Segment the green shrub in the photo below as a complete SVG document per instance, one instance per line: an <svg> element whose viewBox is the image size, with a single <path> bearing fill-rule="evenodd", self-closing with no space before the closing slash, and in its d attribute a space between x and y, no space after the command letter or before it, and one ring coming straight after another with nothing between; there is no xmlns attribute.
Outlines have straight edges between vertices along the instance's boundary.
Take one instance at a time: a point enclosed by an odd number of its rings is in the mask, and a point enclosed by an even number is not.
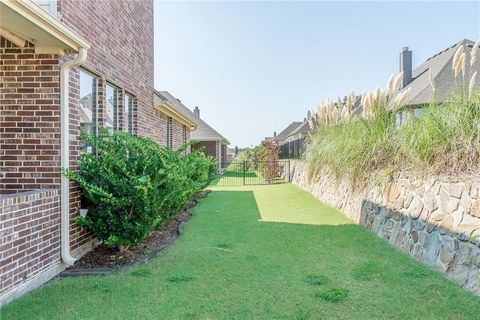
<svg viewBox="0 0 480 320"><path fill-rule="evenodd" d="M476 91L469 97L465 94L461 94L452 98L450 102L440 105L431 105L424 109L424 114L409 125L401 127L398 133L399 148L406 161L413 165L426 167L431 165L435 171L448 171L457 172L476 168L479 160L480 144L480 92Z"/></svg>
<svg viewBox="0 0 480 320"><path fill-rule="evenodd" d="M99 239L110 245L119 245L123 246L138 245L152 230L177 213L189 200L192 196L210 183L213 177L214 167L213 161L196 152L183 156L183 149L176 151L166 148L160 148L154 141L122 132L112 132L102 129L98 137L83 133L82 138L95 149L95 153L82 153L79 163L80 172L66 171L65 174L71 179L79 183L86 206L89 210L86 217L77 219L78 224L86 227Z"/></svg>

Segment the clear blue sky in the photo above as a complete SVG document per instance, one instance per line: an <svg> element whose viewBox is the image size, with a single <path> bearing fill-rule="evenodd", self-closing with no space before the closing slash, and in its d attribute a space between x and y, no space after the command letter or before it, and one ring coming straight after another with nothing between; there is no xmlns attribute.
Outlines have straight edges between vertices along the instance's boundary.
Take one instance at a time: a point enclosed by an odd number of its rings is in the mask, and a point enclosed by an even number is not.
<svg viewBox="0 0 480 320"><path fill-rule="evenodd" d="M351 2L176 2L155 2L155 84L157 89L169 91L188 107L200 106L202 118L230 140L233 146L257 145L264 136L271 136L274 129L278 132L291 122L302 120L309 109L314 109L321 100L345 95L352 89L359 93L365 89L374 89L378 85L384 86L391 73L398 72L398 55L404 45L413 49L414 67L437 52L464 38L476 41L480 36L480 2L358 2Z"/></svg>

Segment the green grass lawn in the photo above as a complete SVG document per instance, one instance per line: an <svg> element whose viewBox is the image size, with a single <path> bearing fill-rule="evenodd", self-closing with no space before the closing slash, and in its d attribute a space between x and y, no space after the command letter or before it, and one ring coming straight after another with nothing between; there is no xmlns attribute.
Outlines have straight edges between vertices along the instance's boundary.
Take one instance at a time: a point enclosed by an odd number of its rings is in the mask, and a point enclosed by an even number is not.
<svg viewBox="0 0 480 320"><path fill-rule="evenodd" d="M480 319L480 299L463 290L440 274L431 270L391 247L361 227L350 223L346 218L335 210L317 201L310 195L289 184L216 189L196 208L194 217L186 224L183 236L156 259L147 264L108 277L82 277L55 281L1 309L1 319L274 319Z"/></svg>

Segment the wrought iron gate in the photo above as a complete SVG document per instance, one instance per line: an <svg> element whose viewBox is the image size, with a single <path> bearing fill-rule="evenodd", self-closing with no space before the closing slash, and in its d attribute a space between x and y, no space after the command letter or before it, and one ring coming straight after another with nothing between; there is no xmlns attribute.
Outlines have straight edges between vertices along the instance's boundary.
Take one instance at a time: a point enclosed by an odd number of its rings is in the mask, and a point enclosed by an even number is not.
<svg viewBox="0 0 480 320"><path fill-rule="evenodd" d="M212 185L219 186L231 186L254 185L259 185L276 184L290 182L290 161L286 160L280 160L276 161L234 161L230 163L221 163L219 167L218 173L216 178Z"/></svg>

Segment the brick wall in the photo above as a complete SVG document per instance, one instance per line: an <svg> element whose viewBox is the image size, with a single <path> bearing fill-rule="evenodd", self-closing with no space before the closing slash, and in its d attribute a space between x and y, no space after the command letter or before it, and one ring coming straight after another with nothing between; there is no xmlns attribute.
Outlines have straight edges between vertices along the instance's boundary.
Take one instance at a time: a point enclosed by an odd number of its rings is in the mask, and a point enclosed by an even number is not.
<svg viewBox="0 0 480 320"><path fill-rule="evenodd" d="M180 147L185 143L184 138L184 130L185 126L179 122L174 119L172 124L173 128L173 140L172 149L176 149ZM190 133L188 129L186 129L187 141L188 141L190 137Z"/></svg>
<svg viewBox="0 0 480 320"><path fill-rule="evenodd" d="M60 153L59 146L60 142L59 121L60 112L59 103L59 73L58 56L49 54L35 54L32 46L24 48L18 48L3 38L0 39L0 193L11 193L23 190L46 188L57 188L60 182Z"/></svg>
<svg viewBox="0 0 480 320"><path fill-rule="evenodd" d="M0 196L0 296L10 290L57 264L60 260L60 206L58 190L44 190L19 193L14 195L8 195Z"/></svg>
<svg viewBox="0 0 480 320"><path fill-rule="evenodd" d="M69 27L88 41L92 46L88 53L87 61L84 67L98 77L103 86L107 81L121 89L120 95L123 99L123 93L127 92L135 97L136 103L134 115L134 133L143 136L150 137L162 145L166 145L166 138L165 134L166 126L164 115L153 109L153 89L154 85L153 66L154 62L153 49L154 45L153 38L154 31L153 20L153 2L149 0L115 1L111 0L99 1L87 0L83 1L73 0L58 0L58 10L60 19ZM99 98L99 115L103 114L103 106L102 97ZM123 118L122 113L119 118Z"/></svg>
<svg viewBox="0 0 480 320"><path fill-rule="evenodd" d="M27 193L1 197L2 204L0 213L1 229L0 268L2 277L0 295L50 267L60 262L59 230L60 226L60 204L58 191L60 184L60 137L59 70L62 63L72 57L43 54L35 54L32 46L20 49L1 38L0 47L0 148L0 193L11 193L34 189L42 189ZM126 1L58 0L58 16L67 26L87 40L92 45L84 68L97 78L97 94L95 98L98 108L98 120L100 125L104 124L105 108L105 87L108 81L119 89L119 122L123 124L123 97L126 92L134 97L133 133L151 138L161 145L166 145L166 116L153 108L153 2L138 0ZM79 73L77 68L70 73L69 83L71 156L70 168L76 170L80 154ZM80 206L80 193L77 185L70 183L71 249L74 250L92 241L91 235L75 224L74 219ZM183 131L181 123L173 121L173 148L183 145ZM7 205L5 201L16 202Z"/></svg>
<svg viewBox="0 0 480 320"><path fill-rule="evenodd" d="M153 1L95 1L59 0L58 5L58 17L70 28L84 38L91 44L86 63L82 68L93 74L97 79L97 94L95 98L98 109L98 123L104 126L105 110L105 87L108 82L118 88L119 117L120 129L124 130L124 93L134 96L133 117L133 133L151 138L161 145L166 145L166 116L153 108ZM80 124L79 107L79 71L73 71L70 76L70 105L71 111L70 120L72 137L71 146L71 160L70 167L76 170L80 154L79 145ZM71 240L71 248L75 249L91 240L89 234L82 228L75 225L73 219L77 214L77 210L80 206L80 194L77 186L73 183L70 188Z"/></svg>

